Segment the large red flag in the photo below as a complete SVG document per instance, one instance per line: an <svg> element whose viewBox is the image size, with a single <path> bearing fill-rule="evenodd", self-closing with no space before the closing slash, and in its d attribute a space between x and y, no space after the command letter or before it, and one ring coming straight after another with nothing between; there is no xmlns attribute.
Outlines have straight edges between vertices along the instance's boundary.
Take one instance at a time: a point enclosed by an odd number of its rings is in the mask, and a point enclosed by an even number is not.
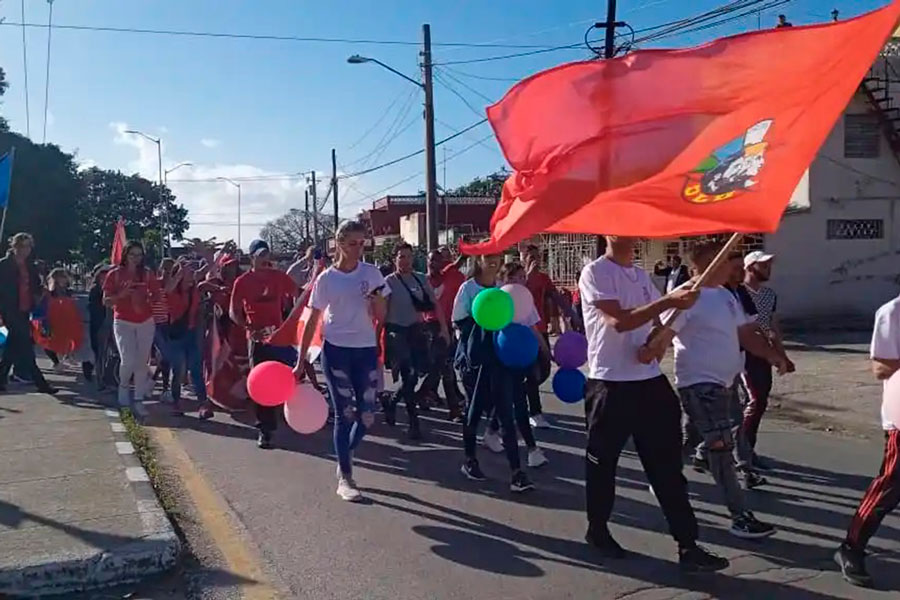
<svg viewBox="0 0 900 600"><path fill-rule="evenodd" d="M127 241L124 225L124 221L121 217L117 220L111 251L111 265L120 265L122 258L122 254Z"/></svg>
<svg viewBox="0 0 900 600"><path fill-rule="evenodd" d="M464 252L478 254L497 252L539 232L582 233L661 237L728 232L774 231L795 187L897 23L900 12L900 0L854 19L836 23L761 31L724 38L693 49L639 51L619 59L570 63L542 72L516 84L500 101L488 108L488 117L505 155L514 171L504 185L501 200L491 221L491 238L483 243L461 246Z"/></svg>

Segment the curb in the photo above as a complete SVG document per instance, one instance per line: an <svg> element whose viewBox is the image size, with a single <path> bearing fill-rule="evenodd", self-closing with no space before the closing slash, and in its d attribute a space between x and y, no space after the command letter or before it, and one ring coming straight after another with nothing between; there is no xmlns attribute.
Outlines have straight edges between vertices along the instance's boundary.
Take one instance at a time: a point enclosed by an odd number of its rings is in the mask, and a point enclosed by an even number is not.
<svg viewBox="0 0 900 600"><path fill-rule="evenodd" d="M148 576L168 570L175 565L181 550L181 543L158 499L145 470L135 455L134 447L128 439L118 410L104 409L113 435L116 450L125 468L121 472L137 497L137 510L143 526L142 536L110 551L98 549L94 555L30 566L15 571L0 574L0 597L13 596L34 596L80 592L96 588L136 582Z"/></svg>

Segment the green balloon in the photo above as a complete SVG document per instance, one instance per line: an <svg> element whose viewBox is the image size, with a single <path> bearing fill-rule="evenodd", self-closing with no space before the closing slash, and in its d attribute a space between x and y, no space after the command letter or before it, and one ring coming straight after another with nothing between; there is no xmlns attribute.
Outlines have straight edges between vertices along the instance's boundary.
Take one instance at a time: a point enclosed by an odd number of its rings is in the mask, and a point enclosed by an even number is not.
<svg viewBox="0 0 900 600"><path fill-rule="evenodd" d="M514 314L514 303L510 294L500 289L494 288L485 288L475 298L472 305L472 315L476 323L485 330L492 331L498 331L503 329L512 322Z"/></svg>

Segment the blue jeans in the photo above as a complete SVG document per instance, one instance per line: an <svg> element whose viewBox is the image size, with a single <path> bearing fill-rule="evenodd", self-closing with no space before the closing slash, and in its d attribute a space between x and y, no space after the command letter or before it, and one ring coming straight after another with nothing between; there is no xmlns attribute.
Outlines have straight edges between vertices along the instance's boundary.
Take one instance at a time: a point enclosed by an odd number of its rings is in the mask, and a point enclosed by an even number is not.
<svg viewBox="0 0 900 600"><path fill-rule="evenodd" d="M334 444L341 473L348 477L352 474L351 453L360 443L365 435L367 427L363 420L364 413L374 417L375 403L379 378L376 347L361 348L341 347L330 344L326 341L321 355L323 371L329 391L334 410Z"/></svg>
<svg viewBox="0 0 900 600"><path fill-rule="evenodd" d="M182 383L188 371L193 382L198 400L205 403L207 399L205 383L202 367L202 356L199 341L196 330L188 330L184 335L177 339L169 338L166 342L165 352L171 365L172 373L171 390L173 398L176 403L180 402Z"/></svg>

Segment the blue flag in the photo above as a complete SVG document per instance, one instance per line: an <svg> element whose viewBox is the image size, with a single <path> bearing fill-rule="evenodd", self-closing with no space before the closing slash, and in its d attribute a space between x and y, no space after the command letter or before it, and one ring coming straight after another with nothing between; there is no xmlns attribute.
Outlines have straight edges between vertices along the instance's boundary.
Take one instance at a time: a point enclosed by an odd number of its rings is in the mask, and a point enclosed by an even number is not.
<svg viewBox="0 0 900 600"><path fill-rule="evenodd" d="M4 208L8 205L12 171L13 156L12 151L10 151L0 156L0 208Z"/></svg>

